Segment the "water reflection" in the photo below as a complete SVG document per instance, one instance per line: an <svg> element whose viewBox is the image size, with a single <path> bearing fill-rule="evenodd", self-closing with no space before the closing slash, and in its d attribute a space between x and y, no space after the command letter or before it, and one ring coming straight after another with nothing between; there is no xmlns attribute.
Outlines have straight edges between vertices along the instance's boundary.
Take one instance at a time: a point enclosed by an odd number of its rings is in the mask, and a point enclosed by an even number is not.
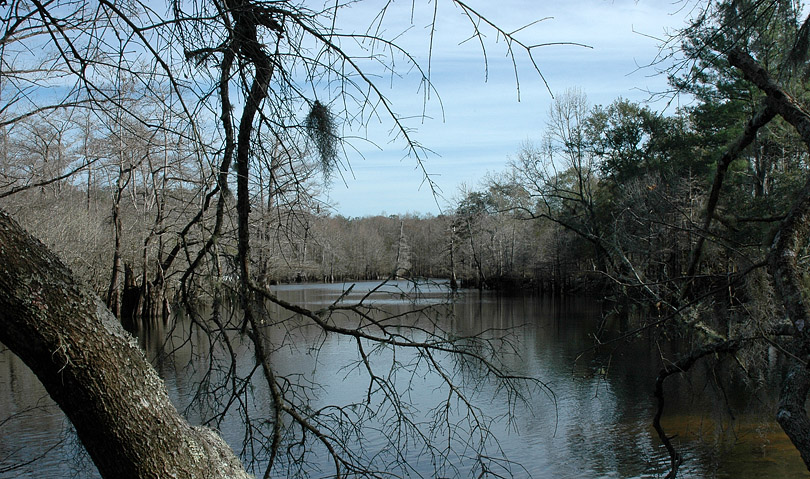
<svg viewBox="0 0 810 479"><path fill-rule="evenodd" d="M640 338L629 344L615 344L599 353L585 352L594 344L591 336L602 305L586 298L556 298L529 296L502 296L472 291L458 294L446 318L446 328L461 337L489 329L516 332L512 345L519 354L501 357L513 373L539 379L554 393L538 390L527 404L517 403L514 420L492 423L504 452L525 469L512 468L517 477L557 478L576 477L660 477L666 472L668 458L650 425L653 412L652 386L667 345ZM729 380L727 368L698 364L687 378L675 378L667 383L668 400L664 424L686 458L678 477L807 477L807 473L798 454L772 420L773 398L745 390L741 382ZM360 370L343 367L358 360L351 341L308 327L294 327L297 320L292 314L276 309L268 320L273 344L273 362L281 373L294 374L320 386L313 405L344 404L363 399L369 380ZM24 462L44 453L64 436L64 421L30 373L10 352L0 352L0 419L29 410L0 426L0 466ZM179 320L173 330L157 325L140 339L181 410L200 390L199 385L206 380L211 344L199 330L190 329L187 320ZM287 299L319 310L340 298L350 302L367 296L376 284L360 283L356 285L298 285L277 287L277 293ZM74 454L69 441L50 452L36 467L7 472L3 477L15 477L34 470L43 477L67 477L76 471L61 458ZM413 293L413 284L397 281L370 296L374 303L393 311L414 306L408 293ZM497 392L497 383L481 380L476 400L494 418L507 413L509 404ZM436 400L436 378L410 378L410 399L425 413ZM236 413L216 419L225 438L238 449L245 434L240 417ZM244 375L253 367L249 342L235 333L231 338ZM448 293L442 286L420 286L418 304L440 304ZM215 410L204 405L185 410L192 422L210 421ZM257 409L270 402L259 380L253 392ZM410 458L418 470L429 476L429 466L414 453ZM369 430L368 448L382 447L385 441ZM375 357L382 368L391 357L383 352ZM81 478L95 472L79 469ZM168 348L174 352L170 358L161 353Z"/></svg>
<svg viewBox="0 0 810 479"><path fill-rule="evenodd" d="M76 472L75 461L68 464L64 462L64 457L75 457L75 437L66 431L64 416L47 394L44 388L21 360L0 344L0 477L30 477L37 471L43 470L49 472L45 477L70 477Z"/></svg>

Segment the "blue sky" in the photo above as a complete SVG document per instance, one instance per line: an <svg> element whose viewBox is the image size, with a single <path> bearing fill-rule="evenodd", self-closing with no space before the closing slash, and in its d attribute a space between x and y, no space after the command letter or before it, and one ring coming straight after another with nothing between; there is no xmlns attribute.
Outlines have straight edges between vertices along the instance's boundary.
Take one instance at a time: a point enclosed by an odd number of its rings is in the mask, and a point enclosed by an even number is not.
<svg viewBox="0 0 810 479"><path fill-rule="evenodd" d="M463 185L474 189L488 172L501 172L523 143L540 139L552 97L525 57L519 55L520 101L512 64L505 56L504 45L489 32L486 63L479 44L472 42L460 43L470 35L470 25L449 2L439 2L439 22L433 50L431 77L441 102L433 95L426 105L415 75L405 76L384 92L400 115L412 117L407 123L415 140L433 152L422 158L424 166L442 192L438 200L423 182L424 175L415 158L406 156L403 143L389 138L390 123L371 122L364 132L374 144L363 141L352 142L357 151L348 151L349 170L343 171L343 180L335 177L328 196L339 214L352 217L378 214L413 213L437 213L448 206ZM503 0L497 1L468 1L469 5L507 30L516 29L534 20L551 17L519 32L518 37L527 43L568 42L587 44L593 48L563 45L543 47L534 54L553 94L574 87L582 89L592 104L607 104L620 97L642 102L649 98L648 91L663 91L667 80L653 68L640 68L656 59L660 38L682 26L690 14L688 2L676 0L587 0L551 1ZM413 26L400 40L425 67L427 63L427 18L415 13ZM359 26L362 22L371 2L360 2L352 15ZM407 23L389 25L390 32L405 30ZM408 11L391 18L409 18ZM427 119L417 118L424 110Z"/></svg>

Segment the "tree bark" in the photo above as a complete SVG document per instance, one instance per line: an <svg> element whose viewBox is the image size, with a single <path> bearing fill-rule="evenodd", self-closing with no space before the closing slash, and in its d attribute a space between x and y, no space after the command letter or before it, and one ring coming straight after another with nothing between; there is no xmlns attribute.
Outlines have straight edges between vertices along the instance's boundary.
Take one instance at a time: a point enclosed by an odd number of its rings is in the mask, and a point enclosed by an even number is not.
<svg viewBox="0 0 810 479"><path fill-rule="evenodd" d="M792 367L783 384L777 415L778 422L800 453L806 465L810 470L810 419L807 414L806 403L810 389L810 372L807 367L810 356L810 315L803 292L803 271L798 262L801 252L810 238L810 176L803 188L795 194L790 211L780 225L769 254L768 268L773 280L774 290L794 328L794 354L801 361ZM766 93L769 105L781 116L796 129L806 146L810 149L810 115L771 78L765 69L749 55L734 49L729 55L729 62L742 71L746 78Z"/></svg>
<svg viewBox="0 0 810 479"><path fill-rule="evenodd" d="M770 122L776 115L776 111L767 101L747 122L742 134L732 143L728 146L718 161L714 178L705 209L705 215L702 227L704 234L698 235L697 241L691 253L689 265L685 276L688 280L681 293L681 298L685 299L691 294L690 290L699 265L702 254L702 250L718 205L720 194L728 168L748 146L754 142L760 129Z"/></svg>
<svg viewBox="0 0 810 479"><path fill-rule="evenodd" d="M180 415L170 401L165 386L134 341L96 295L77 284L68 268L42 244L27 233L1 210L0 212L0 340L30 367L73 424L80 439L104 478L245 478L249 477L231 449L215 432L203 427L193 427Z"/></svg>

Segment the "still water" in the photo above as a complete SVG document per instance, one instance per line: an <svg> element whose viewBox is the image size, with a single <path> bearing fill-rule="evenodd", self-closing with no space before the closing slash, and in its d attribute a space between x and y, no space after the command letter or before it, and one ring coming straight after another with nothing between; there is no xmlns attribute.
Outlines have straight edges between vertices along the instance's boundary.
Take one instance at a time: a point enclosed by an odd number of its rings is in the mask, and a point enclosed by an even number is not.
<svg viewBox="0 0 810 479"><path fill-rule="evenodd" d="M515 477L556 478L597 477L664 477L669 459L650 424L654 413L653 383L669 345L641 337L592 353L592 335L603 305L586 297L560 298L526 295L500 295L467 290L456 296L444 326L450 333L464 337L485 330L510 330L516 354L501 358L514 374L536 378L550 388L537 390L526 403L516 403L513 421L498 420L490 425L505 456L521 465L510 468ZM668 401L663 424L685 458L678 477L693 478L808 477L800 458L773 420L773 397L767 394L773 384L752 391L739 381L728 380L726 369L696 366L688 378L667 382ZM35 378L19 360L3 348L0 352L0 477L98 477L63 418ZM358 360L354 341L305 327L289 328L289 324L276 335L273 362L280 372L320 385L312 399L314 407L352 403L364 394L369 381L362 371L344 367ZM140 333L140 342L167 383L170 393L182 411L196 393L199 382L205 379L207 347L203 336L188 333L188 317L178 316L175 327L159 326ZM403 282L386 286L392 294L375 294L370 298L380 307L393 312L444 301L446 288L421 286L413 297L414 286ZM278 286L279 297L316 309L330 305L349 288L347 284ZM501 417L509 402L497 394L495 382L476 381L475 401L490 417ZM432 408L437 391L428 378L421 378L407 394L416 408ZM239 414L232 413L219 421L220 432L238 450L242 449L244 430ZM346 303L362 298L376 283L358 283L342 300ZM252 358L247 342L236 342L242 369L251 369ZM210 419L212 413L204 408L185 409L192 423ZM430 478L430 466L412 455L415 471ZM366 434L368 447L386 443L371 430ZM288 314L276 309L271 317L278 318ZM322 476L331 474L324 457L324 462ZM253 394L259 398L267 394L257 387ZM161 355L169 347L176 353L172 356Z"/></svg>

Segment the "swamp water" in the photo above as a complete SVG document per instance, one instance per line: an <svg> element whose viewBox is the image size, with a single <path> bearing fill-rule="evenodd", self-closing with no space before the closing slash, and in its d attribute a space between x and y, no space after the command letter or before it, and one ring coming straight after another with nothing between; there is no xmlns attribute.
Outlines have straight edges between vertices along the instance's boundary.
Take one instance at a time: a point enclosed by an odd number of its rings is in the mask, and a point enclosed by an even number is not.
<svg viewBox="0 0 810 479"><path fill-rule="evenodd" d="M555 298L527 295L500 295L467 290L457 295L445 329L457 335L470 335L482 330L514 328L516 355L504 359L513 374L535 378L547 385L553 394L536 391L527 404L517 403L512 422L498 421L490 426L507 458L521 465L510 468L515 477L556 478L599 477L664 477L669 459L651 425L654 412L653 383L661 365L659 345L644 338L602 349L599 355L587 352L593 344L592 335L600 314L600 303L586 297ZM799 456L773 419L773 398L765 394L774 384L755 392L738 382L718 387L720 371L700 363L686 378L670 378L666 384L667 402L663 424L685 458L678 478L809 477ZM93 466L79 448L62 415L27 368L4 347L0 351L0 477L98 477ZM358 360L353 340L322 334L311 328L287 328L277 342L284 345L273 352L273 364L283 373L305 372L306 380L321 385L313 405L354 402L366 392L369 380L359 370L343 367ZM206 368L206 346L203 335L188 334L188 319L180 318L174 330L158 327L139 333L139 340L165 381L174 401L182 408L194 394ZM376 295L371 298L391 313L444 300L445 287L421 287L415 303L412 284L398 281L385 287L394 294ZM275 288L281 298L315 309L326 307L344 293L348 285L284 285ZM496 394L494 381L478 381L477 404L489 415L496 418L506 412L507 400ZM445 396L426 379L408 397L418 407L431 408ZM238 414L229 414L218 424L224 437L239 451L245 431ZM193 339L168 360L159 355L169 334ZM358 283L344 299L350 302L366 294L377 283ZM385 447L386 440L371 430L366 433L368 447ZM246 370L252 367L252 355L245 344L238 353ZM430 464L414 457L414 469L430 478ZM210 413L196 408L187 412L191 422L200 421ZM325 458L320 472L312 472L311 477L330 477L329 463ZM316 343L317 354L303 344ZM266 392L254 391L259 403Z"/></svg>

